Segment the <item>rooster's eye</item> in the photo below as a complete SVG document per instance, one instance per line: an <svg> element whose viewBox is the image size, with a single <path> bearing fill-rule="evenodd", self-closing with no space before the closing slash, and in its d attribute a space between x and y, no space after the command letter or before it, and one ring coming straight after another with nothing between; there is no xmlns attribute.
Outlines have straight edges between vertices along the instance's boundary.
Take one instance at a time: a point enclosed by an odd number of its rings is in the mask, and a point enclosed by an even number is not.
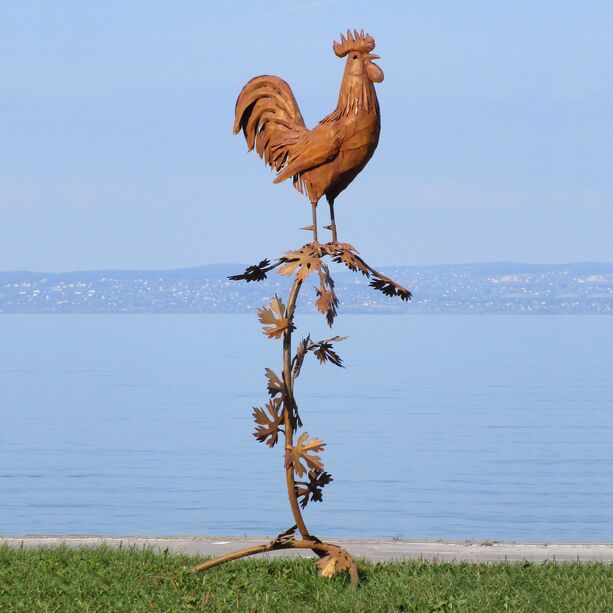
<svg viewBox="0 0 613 613"><path fill-rule="evenodd" d="M358 59L358 57L359 56L355 55L353 57L354 61L356 59Z"/></svg>

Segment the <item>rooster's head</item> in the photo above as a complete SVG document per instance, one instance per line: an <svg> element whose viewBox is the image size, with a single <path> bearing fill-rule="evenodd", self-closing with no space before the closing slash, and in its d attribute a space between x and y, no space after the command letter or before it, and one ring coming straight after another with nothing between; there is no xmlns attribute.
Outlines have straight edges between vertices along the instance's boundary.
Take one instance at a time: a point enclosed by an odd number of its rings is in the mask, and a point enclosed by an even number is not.
<svg viewBox="0 0 613 613"><path fill-rule="evenodd" d="M347 56L347 60L345 73L355 77L359 77L365 74L371 82L376 83L382 82L384 78L383 71L371 61L380 57L370 52L375 49L375 40L368 34L364 34L363 30L360 32L347 30L346 38L341 32L341 43L333 42L333 49L336 55L340 58Z"/></svg>

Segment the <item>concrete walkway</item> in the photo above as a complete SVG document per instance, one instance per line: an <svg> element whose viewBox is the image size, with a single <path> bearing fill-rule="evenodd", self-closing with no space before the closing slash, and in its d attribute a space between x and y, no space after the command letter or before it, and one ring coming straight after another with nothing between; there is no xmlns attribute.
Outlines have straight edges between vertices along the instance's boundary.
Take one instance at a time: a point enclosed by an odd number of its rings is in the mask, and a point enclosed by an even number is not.
<svg viewBox="0 0 613 613"><path fill-rule="evenodd" d="M422 541L329 539L327 541L342 545L355 557L378 561L413 559L444 562L465 562L528 561L538 562L549 561L564 562L577 561L586 562L595 561L613 563L613 543L562 543L472 542ZM21 537L0 537L0 544L7 544L12 547L53 547L63 544L72 547L106 545L113 547L151 547L158 551L167 551L204 557L224 555L236 550L264 543L269 539L261 537L130 537L76 536L25 536ZM300 552L285 550L264 554L259 557L310 555Z"/></svg>

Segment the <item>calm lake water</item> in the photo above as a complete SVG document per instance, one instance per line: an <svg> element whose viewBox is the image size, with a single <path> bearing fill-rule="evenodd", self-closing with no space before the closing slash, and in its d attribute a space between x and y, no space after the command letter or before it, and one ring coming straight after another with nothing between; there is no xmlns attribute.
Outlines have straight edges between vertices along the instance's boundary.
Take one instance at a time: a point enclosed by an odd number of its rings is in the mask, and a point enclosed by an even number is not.
<svg viewBox="0 0 613 613"><path fill-rule="evenodd" d="M351 334L338 348L348 368L306 363L296 391L306 431L328 442L323 461L336 480L324 490L324 502L308 505L305 518L312 531L320 536L484 539L610 541L613 518L613 316L339 316L333 334ZM281 445L271 449L252 438L252 406L265 402L264 366L278 369L280 345L263 337L254 316L228 315L10 315L0 317L0 534L99 534L118 535L275 534L293 524L285 495ZM319 316L298 317L298 331L312 331L315 338L331 336Z"/></svg>

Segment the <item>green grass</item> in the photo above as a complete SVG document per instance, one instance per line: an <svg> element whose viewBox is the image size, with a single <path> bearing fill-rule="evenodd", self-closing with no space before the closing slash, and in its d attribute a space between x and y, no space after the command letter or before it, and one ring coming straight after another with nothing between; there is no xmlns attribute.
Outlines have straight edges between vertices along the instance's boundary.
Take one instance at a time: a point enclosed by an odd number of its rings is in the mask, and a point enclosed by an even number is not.
<svg viewBox="0 0 613 613"><path fill-rule="evenodd" d="M252 611L273 612L324 611L328 613L366 611L450 611L609 612L613 611L613 564L529 564L453 564L413 562L378 564L359 562L360 586L352 590L344 577L320 579L311 560L245 560L232 562L201 574L193 574L192 567L198 560L186 556L161 554L139 549L114 550L104 547L92 549L70 549L66 548L18 550L0 547L0 612L141 611Z"/></svg>

